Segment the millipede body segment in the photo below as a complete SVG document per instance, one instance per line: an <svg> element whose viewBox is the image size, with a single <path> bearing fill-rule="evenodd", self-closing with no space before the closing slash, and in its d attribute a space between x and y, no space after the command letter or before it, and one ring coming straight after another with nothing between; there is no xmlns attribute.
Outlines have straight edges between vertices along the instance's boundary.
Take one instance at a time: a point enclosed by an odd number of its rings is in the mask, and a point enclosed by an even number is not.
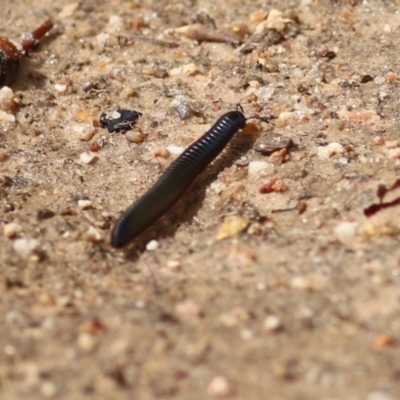
<svg viewBox="0 0 400 400"><path fill-rule="evenodd" d="M150 190L132 204L123 214L116 223L111 233L111 243L113 247L119 248L124 246L154 223L164 214L173 207L196 178L222 151L236 132L246 126L246 119L241 111L232 111L221 116L211 129L188 148L172 163Z"/></svg>

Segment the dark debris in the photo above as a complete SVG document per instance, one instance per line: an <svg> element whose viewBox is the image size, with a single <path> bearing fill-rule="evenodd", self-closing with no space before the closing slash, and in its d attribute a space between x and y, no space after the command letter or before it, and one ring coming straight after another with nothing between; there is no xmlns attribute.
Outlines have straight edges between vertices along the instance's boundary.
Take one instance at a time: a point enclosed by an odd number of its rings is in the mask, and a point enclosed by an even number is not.
<svg viewBox="0 0 400 400"><path fill-rule="evenodd" d="M100 117L100 123L105 127L106 127L109 133L132 129L132 128L136 121L142 114L142 113L132 110L118 109L115 111L107 112L103 112Z"/></svg>

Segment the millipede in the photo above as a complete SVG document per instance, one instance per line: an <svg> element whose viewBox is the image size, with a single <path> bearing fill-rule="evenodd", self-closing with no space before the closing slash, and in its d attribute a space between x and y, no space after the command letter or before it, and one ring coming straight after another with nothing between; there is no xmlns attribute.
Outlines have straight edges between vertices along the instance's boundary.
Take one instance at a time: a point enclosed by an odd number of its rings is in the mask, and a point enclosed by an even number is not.
<svg viewBox="0 0 400 400"><path fill-rule="evenodd" d="M246 126L246 119L242 111L230 111L220 117L212 127L207 132L184 151L167 169L149 191L136 200L122 215L115 224L111 234L111 243L113 247L118 248L123 247L149 227L174 206L197 177L223 150L235 133Z"/></svg>

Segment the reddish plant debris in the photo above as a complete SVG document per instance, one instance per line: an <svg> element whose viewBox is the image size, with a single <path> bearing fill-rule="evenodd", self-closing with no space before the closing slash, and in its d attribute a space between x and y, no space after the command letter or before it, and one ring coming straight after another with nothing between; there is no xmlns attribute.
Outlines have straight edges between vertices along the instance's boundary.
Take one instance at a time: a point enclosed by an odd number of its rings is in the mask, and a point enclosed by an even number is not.
<svg viewBox="0 0 400 400"><path fill-rule="evenodd" d="M336 57L336 53L333 51L325 49L315 52L315 56L319 58L323 58L332 59Z"/></svg>
<svg viewBox="0 0 400 400"><path fill-rule="evenodd" d="M386 194L400 187L400 179L399 179L395 181L395 182L392 186L388 188L384 185L379 185L377 191L377 196L379 197L379 201L381 201L377 204L373 204L364 210L364 215L368 217L372 216L373 215L382 209L392 207L398 205L400 205L400 197L395 199L395 200L388 202L383 202L383 200Z"/></svg>
<svg viewBox="0 0 400 400"><path fill-rule="evenodd" d="M97 152L99 151L101 147L98 142L95 142L91 143L89 147L91 149L89 150L93 152Z"/></svg>
<svg viewBox="0 0 400 400"><path fill-rule="evenodd" d="M276 179L271 179L266 182L260 187L259 192L263 194L269 193L276 192L280 193L285 191L286 190L286 186L284 184L282 180Z"/></svg>
<svg viewBox="0 0 400 400"><path fill-rule="evenodd" d="M395 342L395 341L394 337L389 334L383 333L381 334L379 334L374 338L373 343L373 347L376 349L380 349L385 347L392 346Z"/></svg>
<svg viewBox="0 0 400 400"><path fill-rule="evenodd" d="M62 216L70 216L77 215L77 211L69 207L67 208L62 210L60 213Z"/></svg>

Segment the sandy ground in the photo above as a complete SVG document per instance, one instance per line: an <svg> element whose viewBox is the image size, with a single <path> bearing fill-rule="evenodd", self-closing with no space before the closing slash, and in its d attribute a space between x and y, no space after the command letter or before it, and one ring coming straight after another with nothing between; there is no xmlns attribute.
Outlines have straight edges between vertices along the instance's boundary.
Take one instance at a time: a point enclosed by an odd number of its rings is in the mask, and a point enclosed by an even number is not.
<svg viewBox="0 0 400 400"><path fill-rule="evenodd" d="M22 32L29 32L50 16L56 25L36 51L23 59L19 78L12 86L12 100L1 99L0 132L0 316L0 399L250 399L394 400L400 398L400 221L399 190L391 190L379 199L378 194L395 183L400 174L399 103L399 69L400 15L395 1L319 0L286 1L236 0L139 1L107 0L94 1L1 0L0 34L18 43ZM125 249L117 251L110 246L110 229L126 207L149 188L183 148L207 131L220 115L235 108L240 102L246 116L275 116L271 125L250 120L247 128L189 190L178 206ZM98 124L101 112L132 108L144 114L132 131L109 133ZM381 201L386 205L367 217L364 212ZM15 122L4 120L14 114Z"/></svg>

